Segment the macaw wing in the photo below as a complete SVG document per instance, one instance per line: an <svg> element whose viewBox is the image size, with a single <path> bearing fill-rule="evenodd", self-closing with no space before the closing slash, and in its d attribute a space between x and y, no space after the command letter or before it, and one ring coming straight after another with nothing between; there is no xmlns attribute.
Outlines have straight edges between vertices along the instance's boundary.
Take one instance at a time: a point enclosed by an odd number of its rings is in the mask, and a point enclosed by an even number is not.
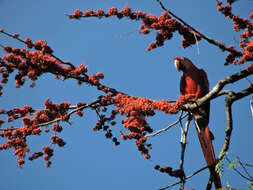
<svg viewBox="0 0 253 190"><path fill-rule="evenodd" d="M209 81L208 81L206 72L202 69L201 69L199 73L200 73L200 81L199 79L200 83L201 91L201 96L199 97L202 97L206 95L209 91Z"/></svg>
<svg viewBox="0 0 253 190"><path fill-rule="evenodd" d="M200 73L200 78L199 80L201 93L200 97L202 97L206 95L209 91L209 81L208 81L206 72L202 69L201 69L199 73ZM204 119L205 117L204 121L205 119L205 124L203 125L208 125L209 120L210 108L210 103L209 101L207 102L201 106L199 112L200 110L200 116L201 114Z"/></svg>
<svg viewBox="0 0 253 190"><path fill-rule="evenodd" d="M180 91L181 95L185 95L185 89L186 85L185 76L183 73L180 80Z"/></svg>

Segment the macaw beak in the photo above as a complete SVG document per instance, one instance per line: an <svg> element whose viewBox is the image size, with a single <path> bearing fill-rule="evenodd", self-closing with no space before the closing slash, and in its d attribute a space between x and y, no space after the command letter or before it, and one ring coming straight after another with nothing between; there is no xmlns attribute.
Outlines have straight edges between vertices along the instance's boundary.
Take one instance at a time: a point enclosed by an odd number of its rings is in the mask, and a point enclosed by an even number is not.
<svg viewBox="0 0 253 190"><path fill-rule="evenodd" d="M179 60L174 60L174 64L176 69L179 71L181 71L181 64Z"/></svg>

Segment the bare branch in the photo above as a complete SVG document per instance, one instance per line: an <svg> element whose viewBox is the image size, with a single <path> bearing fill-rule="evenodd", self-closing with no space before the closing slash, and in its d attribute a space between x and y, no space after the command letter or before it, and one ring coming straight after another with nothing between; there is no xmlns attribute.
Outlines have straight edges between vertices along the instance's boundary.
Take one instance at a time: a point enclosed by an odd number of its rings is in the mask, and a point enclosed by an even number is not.
<svg viewBox="0 0 253 190"><path fill-rule="evenodd" d="M145 135L145 137L149 137L158 135L158 134L166 131L170 128L177 124L179 121L180 123L180 119L181 120L190 114L187 113L185 114L179 118L179 119L168 126L155 132L154 133Z"/></svg>
<svg viewBox="0 0 253 190"><path fill-rule="evenodd" d="M251 180L249 181L253 181L253 177L249 174L248 170L247 170L242 162L241 162L239 157L237 156L238 163L239 163L245 172Z"/></svg>
<svg viewBox="0 0 253 190"><path fill-rule="evenodd" d="M253 167L253 165L248 163L241 162L242 165L249 167Z"/></svg>
<svg viewBox="0 0 253 190"><path fill-rule="evenodd" d="M253 179L251 178L249 178L241 173L237 168L233 167L231 168L239 175L243 178L250 181L253 181ZM226 155L225 158L230 164L231 162L231 161ZM240 163L239 160L238 163Z"/></svg>

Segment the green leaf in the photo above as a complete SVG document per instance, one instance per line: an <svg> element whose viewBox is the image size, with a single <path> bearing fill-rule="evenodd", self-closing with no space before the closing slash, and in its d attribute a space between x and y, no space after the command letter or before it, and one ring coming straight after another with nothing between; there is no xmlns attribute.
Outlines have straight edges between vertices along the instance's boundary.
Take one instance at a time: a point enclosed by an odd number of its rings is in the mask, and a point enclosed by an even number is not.
<svg viewBox="0 0 253 190"><path fill-rule="evenodd" d="M237 166L233 163L229 163L228 166L228 168L235 168Z"/></svg>
<svg viewBox="0 0 253 190"><path fill-rule="evenodd" d="M247 187L249 188L247 189L253 190L253 182L249 181L248 183L251 185Z"/></svg>

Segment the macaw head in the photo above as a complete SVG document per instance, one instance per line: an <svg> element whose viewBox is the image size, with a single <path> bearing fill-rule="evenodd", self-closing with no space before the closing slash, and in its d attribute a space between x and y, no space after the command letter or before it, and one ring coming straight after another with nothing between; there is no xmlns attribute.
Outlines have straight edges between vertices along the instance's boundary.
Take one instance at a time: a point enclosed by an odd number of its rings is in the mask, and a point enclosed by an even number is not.
<svg viewBox="0 0 253 190"><path fill-rule="evenodd" d="M178 71L187 72L191 70L194 66L191 61L187 58L183 57L177 57L175 58L174 59L174 63L175 67Z"/></svg>

